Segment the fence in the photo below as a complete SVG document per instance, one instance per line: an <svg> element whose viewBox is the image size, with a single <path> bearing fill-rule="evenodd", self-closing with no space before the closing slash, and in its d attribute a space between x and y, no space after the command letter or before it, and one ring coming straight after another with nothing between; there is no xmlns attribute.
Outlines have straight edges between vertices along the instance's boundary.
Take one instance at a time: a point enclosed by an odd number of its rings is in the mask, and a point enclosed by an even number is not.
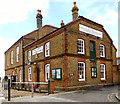
<svg viewBox="0 0 120 104"><path fill-rule="evenodd" d="M8 90L8 81L6 81L2 83L3 89L4 90Z"/></svg>
<svg viewBox="0 0 120 104"><path fill-rule="evenodd" d="M48 82L13 82L11 83L11 87L15 89L19 89L28 91L32 91L32 86L34 91L35 92L48 92L48 94L50 94L54 93L54 82L52 80L48 80Z"/></svg>
<svg viewBox="0 0 120 104"><path fill-rule="evenodd" d="M48 92L49 95L49 83L47 82L12 82L11 85L12 88L17 89L28 91L32 91L32 85L33 87L34 92Z"/></svg>

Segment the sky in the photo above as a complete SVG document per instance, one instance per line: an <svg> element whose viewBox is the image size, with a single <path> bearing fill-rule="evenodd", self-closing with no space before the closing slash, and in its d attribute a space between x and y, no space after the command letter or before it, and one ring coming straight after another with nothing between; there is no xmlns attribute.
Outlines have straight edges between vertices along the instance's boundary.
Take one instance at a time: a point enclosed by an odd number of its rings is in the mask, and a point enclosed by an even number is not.
<svg viewBox="0 0 120 104"><path fill-rule="evenodd" d="M72 14L71 10L73 6L73 2L76 2L76 5L79 9L78 15L83 16L91 20L103 25L105 29L109 35L111 37L116 48L118 49L118 0L62 0L64 1L58 0L0 0L0 76L4 76L4 71L5 67L4 62L4 52L12 45L22 36L33 31L33 30L37 29L36 19L37 9L40 9L43 16L43 26L46 25L52 25L58 27L60 27L61 19L66 24L72 21Z"/></svg>

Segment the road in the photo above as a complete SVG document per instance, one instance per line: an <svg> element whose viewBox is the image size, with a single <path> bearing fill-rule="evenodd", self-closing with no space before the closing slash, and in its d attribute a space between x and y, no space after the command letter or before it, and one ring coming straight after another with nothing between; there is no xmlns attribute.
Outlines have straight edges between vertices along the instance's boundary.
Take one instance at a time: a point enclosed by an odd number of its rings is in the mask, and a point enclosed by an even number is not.
<svg viewBox="0 0 120 104"><path fill-rule="evenodd" d="M118 91L118 86L109 86L107 87L103 87L98 89L97 87L97 89L95 88L91 90L79 90L75 91L63 92L58 93L44 96L40 95L41 96L34 96L32 99L31 96L26 96L22 97L12 98L10 102L108 102L108 103L109 104L109 102L115 102L117 103L118 101L115 97L115 95Z"/></svg>
<svg viewBox="0 0 120 104"><path fill-rule="evenodd" d="M95 88L91 90L85 90L73 91L59 94L53 95L51 96L56 96L54 97L68 99L80 102L118 102L118 101L115 97L115 95L118 91L118 86L107 86L106 87L98 88L100 89L96 88Z"/></svg>

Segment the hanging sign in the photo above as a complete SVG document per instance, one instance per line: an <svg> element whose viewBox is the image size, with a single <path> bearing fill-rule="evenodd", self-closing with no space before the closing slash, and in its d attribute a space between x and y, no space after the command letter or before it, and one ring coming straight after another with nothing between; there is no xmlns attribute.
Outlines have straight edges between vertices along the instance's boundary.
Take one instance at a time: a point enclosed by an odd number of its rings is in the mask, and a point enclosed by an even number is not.
<svg viewBox="0 0 120 104"><path fill-rule="evenodd" d="M41 46L32 50L32 55L38 54L42 52L43 52L43 46Z"/></svg>

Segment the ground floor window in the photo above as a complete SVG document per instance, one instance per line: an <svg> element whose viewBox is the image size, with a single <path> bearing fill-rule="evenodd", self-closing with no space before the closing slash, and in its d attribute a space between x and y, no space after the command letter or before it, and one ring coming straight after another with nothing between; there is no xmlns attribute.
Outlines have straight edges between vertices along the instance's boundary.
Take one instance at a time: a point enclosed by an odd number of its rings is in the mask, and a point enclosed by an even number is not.
<svg viewBox="0 0 120 104"><path fill-rule="evenodd" d="M21 83L21 70L19 70L19 80Z"/></svg>
<svg viewBox="0 0 120 104"><path fill-rule="evenodd" d="M101 80L105 80L105 65L104 64L100 64L101 76Z"/></svg>
<svg viewBox="0 0 120 104"><path fill-rule="evenodd" d="M45 67L45 81L47 82L50 77L50 64L46 64Z"/></svg>
<svg viewBox="0 0 120 104"><path fill-rule="evenodd" d="M29 67L28 70L28 81L31 81L31 67Z"/></svg>
<svg viewBox="0 0 120 104"><path fill-rule="evenodd" d="M91 78L97 78L97 68L95 67L91 67Z"/></svg>
<svg viewBox="0 0 120 104"><path fill-rule="evenodd" d="M79 77L79 81L85 81L85 63L83 62L78 62L78 69Z"/></svg>

